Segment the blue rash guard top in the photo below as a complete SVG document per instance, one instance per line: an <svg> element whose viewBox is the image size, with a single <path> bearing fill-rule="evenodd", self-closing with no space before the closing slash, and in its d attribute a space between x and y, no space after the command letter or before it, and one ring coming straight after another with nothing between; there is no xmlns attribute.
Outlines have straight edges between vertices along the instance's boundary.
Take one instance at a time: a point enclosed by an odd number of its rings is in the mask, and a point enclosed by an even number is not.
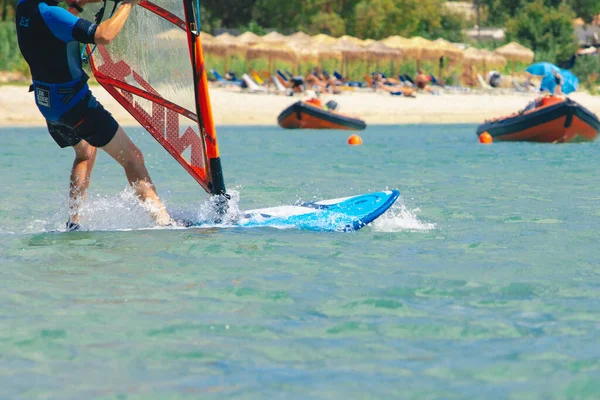
<svg viewBox="0 0 600 400"><path fill-rule="evenodd" d="M79 43L93 43L97 25L89 21L77 17L60 7L57 2L50 0L20 0L17 7L16 18L16 24L19 47L31 71L36 103L41 112L48 121L59 121L61 116L71 109L86 95L89 89L86 82L88 78L82 68Z"/></svg>

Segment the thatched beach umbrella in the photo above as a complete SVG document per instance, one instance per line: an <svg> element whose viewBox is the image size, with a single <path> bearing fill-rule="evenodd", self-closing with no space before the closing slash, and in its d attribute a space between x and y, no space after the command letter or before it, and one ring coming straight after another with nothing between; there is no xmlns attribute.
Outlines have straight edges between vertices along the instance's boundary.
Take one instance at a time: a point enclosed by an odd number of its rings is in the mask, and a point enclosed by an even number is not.
<svg viewBox="0 0 600 400"><path fill-rule="evenodd" d="M176 48L184 48L188 47L187 35L184 31L179 28L174 28L169 30L161 32L155 36L157 46L163 48L173 47Z"/></svg>
<svg viewBox="0 0 600 400"><path fill-rule="evenodd" d="M507 59L502 56L485 49L479 51L484 55L484 62L486 69L486 73L490 69L501 68L505 67L507 63Z"/></svg>
<svg viewBox="0 0 600 400"><path fill-rule="evenodd" d="M287 36L288 41L301 42L311 42L312 40L311 36L303 32L300 31L293 34Z"/></svg>
<svg viewBox="0 0 600 400"><path fill-rule="evenodd" d="M296 65L302 61L311 61L318 62L318 53L310 48L291 43L286 43L264 42L250 47L247 52L247 59L252 60L262 58L268 58L269 67L268 65L269 71L273 71L273 62L280 61L289 62Z"/></svg>
<svg viewBox="0 0 600 400"><path fill-rule="evenodd" d="M443 73L445 68L452 64L456 63L464 58L464 53L462 49L450 42L444 39L440 38L432 42L433 44L442 54L439 59L438 68L438 78L443 80Z"/></svg>
<svg viewBox="0 0 600 400"><path fill-rule="evenodd" d="M373 39L366 39L362 41L362 45L364 46L368 46L374 43L377 43L377 41Z"/></svg>
<svg viewBox="0 0 600 400"><path fill-rule="evenodd" d="M512 42L495 50L494 53L504 57L511 62L511 69L513 73L515 72L514 63L517 62L525 63L529 64L529 63L533 62L535 54L532 50L515 42Z"/></svg>
<svg viewBox="0 0 600 400"><path fill-rule="evenodd" d="M223 57L224 61L224 71L228 71L228 61L231 56L237 56L243 59L246 57L246 53L248 46L247 44L239 41L233 36L227 33L220 34L213 39L202 41L203 47L208 54L210 54Z"/></svg>
<svg viewBox="0 0 600 400"><path fill-rule="evenodd" d="M433 42L433 45L442 52L442 55L452 61L462 60L464 56L464 51L460 48L452 43L442 38L439 38Z"/></svg>
<svg viewBox="0 0 600 400"><path fill-rule="evenodd" d="M464 51L463 65L464 67L463 73L463 77L467 82L468 86L474 86L477 81L476 74L485 70L485 64L486 54L481 52L478 48L470 47Z"/></svg>
<svg viewBox="0 0 600 400"><path fill-rule="evenodd" d="M252 32L247 31L240 35L234 39L238 42L243 43L249 46L256 44L260 42L261 42L261 37L257 35Z"/></svg>
<svg viewBox="0 0 600 400"><path fill-rule="evenodd" d="M366 59L366 52L365 48L351 41L343 40L338 40L330 47L334 50L341 51L343 59L342 70L342 75L348 76L348 65L351 60L362 60ZM344 65L345 67L345 75L344 72Z"/></svg>
<svg viewBox="0 0 600 400"><path fill-rule="evenodd" d="M418 36L410 39L410 45L415 49L418 54L418 61L426 59L431 60L436 60L440 57L444 55L444 50L437 46L431 41L427 39Z"/></svg>
<svg viewBox="0 0 600 400"><path fill-rule="evenodd" d="M364 41L358 38L347 35L344 35L342 36L335 41L338 42L350 42L360 46L362 46L364 45Z"/></svg>
<svg viewBox="0 0 600 400"><path fill-rule="evenodd" d="M332 46L336 43L337 39L327 35L323 34L318 34L312 37L313 42L318 43L323 45Z"/></svg>
<svg viewBox="0 0 600 400"><path fill-rule="evenodd" d="M530 49L515 42L512 42L495 50L494 53L503 56L507 60L512 61L516 61L525 63L529 63L533 62L534 56L534 52Z"/></svg>
<svg viewBox="0 0 600 400"><path fill-rule="evenodd" d="M362 47L366 50L366 56L369 64L368 68L372 62L375 64L375 68L379 71L379 61L390 61L394 63L401 60L403 56L402 50L389 47L379 42L374 42L368 45ZM395 71L395 66L391 68Z"/></svg>
<svg viewBox="0 0 600 400"><path fill-rule="evenodd" d="M287 37L277 32L273 31L262 37L261 40L262 43L283 43L287 41Z"/></svg>
<svg viewBox="0 0 600 400"><path fill-rule="evenodd" d="M420 53L413 45L409 39L400 36L394 35L380 41L380 42L385 45L389 47L401 50L406 58L418 60Z"/></svg>

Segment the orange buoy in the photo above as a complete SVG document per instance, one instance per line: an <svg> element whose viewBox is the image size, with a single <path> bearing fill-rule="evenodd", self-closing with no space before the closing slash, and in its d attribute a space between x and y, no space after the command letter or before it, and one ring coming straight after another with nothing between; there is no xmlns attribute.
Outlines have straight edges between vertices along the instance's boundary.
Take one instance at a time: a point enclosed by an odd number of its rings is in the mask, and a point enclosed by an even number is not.
<svg viewBox="0 0 600 400"><path fill-rule="evenodd" d="M483 144L489 144L493 143L493 138L488 132L484 132L480 135L479 136L479 142Z"/></svg>
<svg viewBox="0 0 600 400"><path fill-rule="evenodd" d="M348 144L351 145L361 145L362 143L362 138L359 136L355 134L352 134L348 139Z"/></svg>

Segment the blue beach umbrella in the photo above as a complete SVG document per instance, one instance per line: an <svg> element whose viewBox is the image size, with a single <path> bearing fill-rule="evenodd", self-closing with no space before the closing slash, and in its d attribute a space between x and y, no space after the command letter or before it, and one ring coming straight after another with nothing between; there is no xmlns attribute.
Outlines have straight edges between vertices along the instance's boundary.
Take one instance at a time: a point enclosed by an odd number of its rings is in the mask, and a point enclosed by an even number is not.
<svg viewBox="0 0 600 400"><path fill-rule="evenodd" d="M562 87L562 91L565 95L576 91L580 80L568 70L562 69L553 64L546 62L540 62L531 65L525 70L530 73L530 74L543 77L540 89L549 91L552 94L556 85L553 73L556 71L562 76L564 81Z"/></svg>

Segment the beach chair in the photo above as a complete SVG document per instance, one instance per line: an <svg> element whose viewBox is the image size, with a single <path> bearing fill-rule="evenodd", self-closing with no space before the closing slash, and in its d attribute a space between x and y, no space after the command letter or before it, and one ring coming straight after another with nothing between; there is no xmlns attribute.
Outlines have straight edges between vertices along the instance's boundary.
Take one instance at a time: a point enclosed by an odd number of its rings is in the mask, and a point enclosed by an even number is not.
<svg viewBox="0 0 600 400"><path fill-rule="evenodd" d="M240 86L241 86L241 80L237 80L231 81L224 79L216 70L212 69L210 71L215 78L217 82L223 86L229 85Z"/></svg>
<svg viewBox="0 0 600 400"><path fill-rule="evenodd" d="M477 79L482 88L491 91L495 89L485 81L485 79L480 75L482 74L477 74Z"/></svg>
<svg viewBox="0 0 600 400"><path fill-rule="evenodd" d="M284 75L282 71L278 70L277 69L277 74L280 79L285 83L288 81L288 78Z"/></svg>
<svg viewBox="0 0 600 400"><path fill-rule="evenodd" d="M280 78L276 76L274 76L271 78L274 83L276 88L276 92L280 94L284 94L288 92L288 90L282 83L278 78Z"/></svg>
<svg viewBox="0 0 600 400"><path fill-rule="evenodd" d="M255 82L256 82L260 85L262 85L265 83L261 76L260 76L256 70L253 70L252 72L252 76Z"/></svg>
<svg viewBox="0 0 600 400"><path fill-rule="evenodd" d="M399 79L401 83L408 87L414 88L415 87L414 84L407 80L404 76L400 75L398 75L398 79Z"/></svg>
<svg viewBox="0 0 600 400"><path fill-rule="evenodd" d="M445 87L445 85L437 79L434 75L430 75L429 78L430 78L430 82L434 85L442 87Z"/></svg>
<svg viewBox="0 0 600 400"><path fill-rule="evenodd" d="M367 73L366 73L364 77L366 83L368 87L374 90L376 90L376 85L373 81L371 76Z"/></svg>
<svg viewBox="0 0 600 400"><path fill-rule="evenodd" d="M247 87L247 90L253 93L265 92L265 89L259 86L248 74L244 73L242 77L242 78L245 83Z"/></svg>
<svg viewBox="0 0 600 400"><path fill-rule="evenodd" d="M287 75L289 79L291 79L295 76L292 73L287 70L285 70L285 74Z"/></svg>

